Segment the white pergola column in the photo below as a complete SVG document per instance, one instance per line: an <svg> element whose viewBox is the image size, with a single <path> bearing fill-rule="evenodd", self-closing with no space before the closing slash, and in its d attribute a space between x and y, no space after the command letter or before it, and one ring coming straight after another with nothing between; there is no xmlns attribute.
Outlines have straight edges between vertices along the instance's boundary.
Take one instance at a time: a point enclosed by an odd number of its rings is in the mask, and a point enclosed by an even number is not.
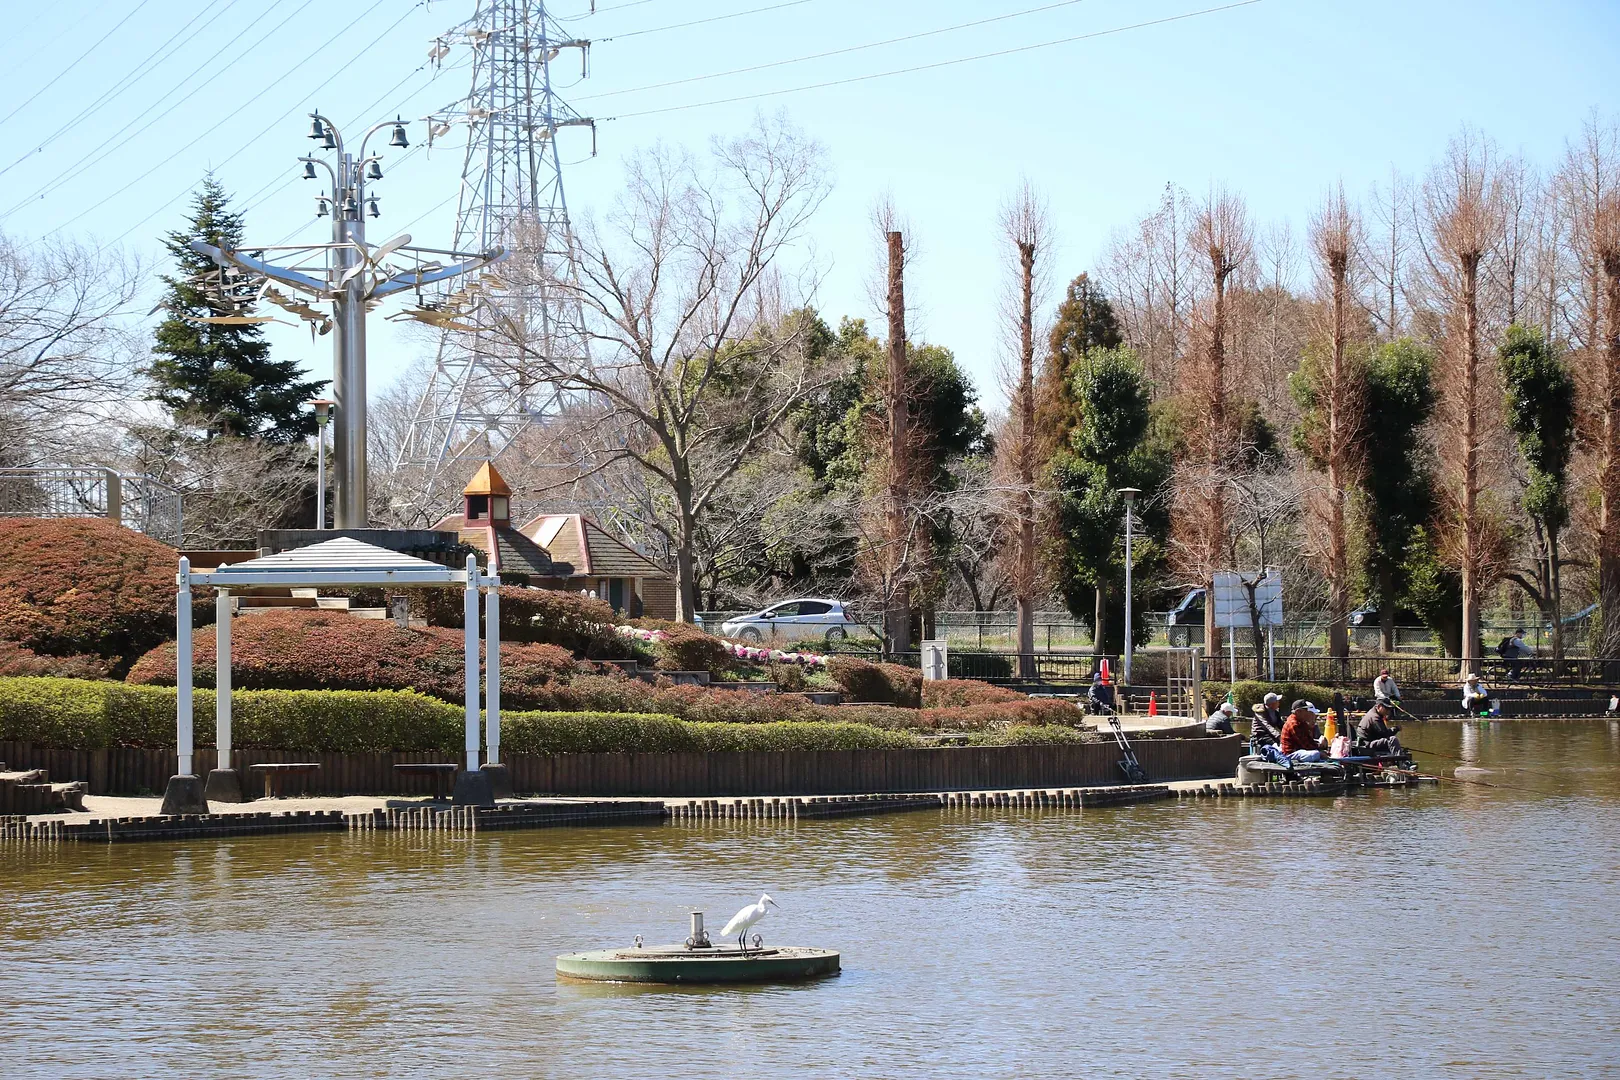
<svg viewBox="0 0 1620 1080"><path fill-rule="evenodd" d="M177 622L177 661L176 682L178 774L182 776L194 775L192 766L193 744L192 599L189 559L181 556L178 567L176 612Z"/></svg>
<svg viewBox="0 0 1620 1080"><path fill-rule="evenodd" d="M466 770L470 773L479 771L480 735L480 686L478 569L475 555L469 554L466 561L466 580L464 598L465 727Z"/></svg>
<svg viewBox="0 0 1620 1080"><path fill-rule="evenodd" d="M486 709L486 763L493 765L500 763L501 722L500 717L500 598L497 584L485 592L485 655L486 677L485 689Z"/></svg>
<svg viewBox="0 0 1620 1080"><path fill-rule="evenodd" d="M217 754L216 769L230 769L232 744L231 659L232 600L228 590L218 589L216 600L216 740Z"/></svg>

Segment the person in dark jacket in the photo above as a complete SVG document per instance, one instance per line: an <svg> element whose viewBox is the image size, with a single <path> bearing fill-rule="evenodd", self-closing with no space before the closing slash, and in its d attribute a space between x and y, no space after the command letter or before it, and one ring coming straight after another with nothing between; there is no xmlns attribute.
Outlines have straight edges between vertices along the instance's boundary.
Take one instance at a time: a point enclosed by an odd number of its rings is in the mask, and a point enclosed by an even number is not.
<svg viewBox="0 0 1620 1080"><path fill-rule="evenodd" d="M1100 670L1094 674L1092 683L1088 692L1088 702L1095 713L1109 714L1115 711L1116 698L1113 687L1104 681Z"/></svg>
<svg viewBox="0 0 1620 1080"><path fill-rule="evenodd" d="M1402 747L1397 736L1401 728L1390 724L1390 707L1386 701L1378 701L1364 715L1357 727L1357 742L1365 752L1377 755L1400 755Z"/></svg>
<svg viewBox="0 0 1620 1080"><path fill-rule="evenodd" d="M1262 702L1252 706L1253 720L1251 726L1251 746L1254 752L1258 752L1260 747L1279 743L1284 722L1279 710L1281 699L1276 693L1267 693Z"/></svg>

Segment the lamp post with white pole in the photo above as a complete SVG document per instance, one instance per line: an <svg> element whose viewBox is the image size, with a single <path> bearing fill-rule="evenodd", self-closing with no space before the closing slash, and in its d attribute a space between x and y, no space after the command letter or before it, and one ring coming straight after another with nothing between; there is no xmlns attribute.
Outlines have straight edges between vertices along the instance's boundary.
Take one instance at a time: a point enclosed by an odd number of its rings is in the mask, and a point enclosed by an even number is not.
<svg viewBox="0 0 1620 1080"><path fill-rule="evenodd" d="M326 529L325 430L334 401L319 398L308 402L314 410L317 427L317 488L316 529L321 530Z"/></svg>
<svg viewBox="0 0 1620 1080"><path fill-rule="evenodd" d="M1133 559L1132 550L1133 528L1133 506L1135 497L1140 494L1140 489L1128 488L1117 489L1125 502L1125 588L1124 611L1124 647L1122 665L1122 679L1127 686L1131 685L1131 676L1133 645L1133 594L1132 589Z"/></svg>

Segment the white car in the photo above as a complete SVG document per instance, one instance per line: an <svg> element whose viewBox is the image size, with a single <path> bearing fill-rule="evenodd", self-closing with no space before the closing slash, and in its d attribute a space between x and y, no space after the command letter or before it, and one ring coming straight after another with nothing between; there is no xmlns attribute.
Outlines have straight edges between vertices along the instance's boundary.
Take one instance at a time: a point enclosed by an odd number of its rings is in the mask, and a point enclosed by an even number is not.
<svg viewBox="0 0 1620 1080"><path fill-rule="evenodd" d="M862 626L847 614L841 601L819 598L803 598L776 604L758 612L728 620L720 628L721 636L750 643L813 640L838 641L862 630Z"/></svg>

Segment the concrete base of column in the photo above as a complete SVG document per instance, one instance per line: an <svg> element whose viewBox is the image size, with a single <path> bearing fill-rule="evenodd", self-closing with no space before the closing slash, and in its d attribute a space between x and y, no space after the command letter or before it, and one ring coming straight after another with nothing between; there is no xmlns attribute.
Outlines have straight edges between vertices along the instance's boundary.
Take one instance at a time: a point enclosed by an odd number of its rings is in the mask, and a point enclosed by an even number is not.
<svg viewBox="0 0 1620 1080"><path fill-rule="evenodd" d="M210 771L207 777L204 790L204 798L210 802L217 801L225 803L242 803L249 800L244 798L239 771L234 769L215 769Z"/></svg>
<svg viewBox="0 0 1620 1080"><path fill-rule="evenodd" d="M461 770L457 775L452 798L453 804L462 805L495 806L495 798L490 776L482 769L472 771Z"/></svg>
<svg viewBox="0 0 1620 1080"><path fill-rule="evenodd" d="M168 781L160 813L164 815L199 814L211 813L204 794L204 783L201 777L190 774L172 776Z"/></svg>
<svg viewBox="0 0 1620 1080"><path fill-rule="evenodd" d="M484 764L480 769L490 780L493 797L497 799L509 799L514 797L514 790L508 766L501 764Z"/></svg>

